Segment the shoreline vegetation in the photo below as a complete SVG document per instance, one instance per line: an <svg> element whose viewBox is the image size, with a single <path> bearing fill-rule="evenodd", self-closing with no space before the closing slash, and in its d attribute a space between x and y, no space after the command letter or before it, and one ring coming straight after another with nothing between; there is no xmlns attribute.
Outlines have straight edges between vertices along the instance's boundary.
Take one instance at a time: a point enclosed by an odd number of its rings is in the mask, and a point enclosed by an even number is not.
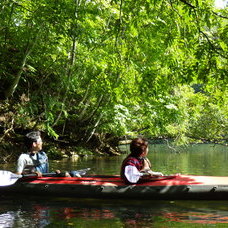
<svg viewBox="0 0 228 228"><path fill-rule="evenodd" d="M24 151L22 137L27 131L38 130L42 132L50 158L59 158L77 153L80 157L88 153L99 155L118 155L118 141L142 135L150 139L162 140L170 146L207 142L227 144L228 138L228 76L227 8L216 8L211 0L197 1L149 1L134 0L124 1L78 1L21 0L13 1L0 1L0 158L3 163L13 160L19 152Z"/></svg>
<svg viewBox="0 0 228 228"><path fill-rule="evenodd" d="M124 145L128 145L133 137L129 136L119 137L112 138L113 142L109 140L105 142L93 143L89 144L78 143L61 140L55 140L47 135L43 136L45 141L44 144L44 149L47 153L50 160L61 160L64 158L72 158L76 157L81 158L88 156L118 156L122 154L126 153L126 151L121 151L118 146ZM0 164L5 164L16 161L21 152L25 152L25 148L23 145L23 135L14 135L14 137L7 137L3 140L1 140L0 149ZM161 138L148 138L150 144L165 144L169 148L175 152L178 146L175 142L175 140L170 138L169 139L159 137ZM219 141L199 139L191 143L183 146L187 146L191 144L217 144L222 145L228 147L228 141L226 140Z"/></svg>

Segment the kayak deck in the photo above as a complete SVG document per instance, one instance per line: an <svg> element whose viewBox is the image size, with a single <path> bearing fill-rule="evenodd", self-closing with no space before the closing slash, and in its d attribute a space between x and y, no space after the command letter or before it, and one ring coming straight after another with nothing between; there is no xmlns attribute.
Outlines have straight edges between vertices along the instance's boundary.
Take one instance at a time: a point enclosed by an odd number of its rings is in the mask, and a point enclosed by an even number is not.
<svg viewBox="0 0 228 228"><path fill-rule="evenodd" d="M105 198L147 199L157 199L155 200L166 199L170 200L179 199L205 199L209 200L228 199L228 177L204 176L180 175L155 178L151 178L151 180L144 181L138 184L127 185L121 180L119 176L107 176L89 175L91 176L80 177L52 177L30 178L23 178L14 185L0 188L0 193L17 193L34 194L56 196L74 197Z"/></svg>
<svg viewBox="0 0 228 228"><path fill-rule="evenodd" d="M175 176L156 177L149 179L151 180L146 180L140 183L134 185L141 186L169 186L192 185L228 185L228 177L216 176L200 176L180 175L173 175ZM36 184L55 184L57 185L62 184L66 185L70 184L79 185L96 185L113 184L117 186L124 186L126 185L121 179L118 175L109 176L103 175L89 175L91 176L79 177L56 177L24 178L20 181Z"/></svg>

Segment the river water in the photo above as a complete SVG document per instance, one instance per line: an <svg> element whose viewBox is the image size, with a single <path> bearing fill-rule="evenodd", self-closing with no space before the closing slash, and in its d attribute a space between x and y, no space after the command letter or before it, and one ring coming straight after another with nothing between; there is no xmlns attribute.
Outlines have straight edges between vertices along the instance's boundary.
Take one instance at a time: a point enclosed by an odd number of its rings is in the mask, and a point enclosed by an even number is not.
<svg viewBox="0 0 228 228"><path fill-rule="evenodd" d="M14 197L0 197L0 228L21 227L75 227L86 228L91 227L95 228L107 227L111 228L130 227L140 228L159 227L163 228L168 227L228 227L228 201L160 201L118 200L84 199L54 198L30 196L23 198ZM153 170L162 172L165 174L172 174L177 173L199 175L228 176L228 148L223 146L206 144L194 145L187 147L171 148L166 145L157 144L150 146L149 158L152 163ZM120 165L126 155L114 157L88 157L71 160L67 159L60 161L51 161L50 166L51 170L59 169L64 170L73 170L91 167L90 174L119 174ZM0 169L14 171L14 164L8 165L0 165ZM128 150L128 146L122 146L121 150Z"/></svg>

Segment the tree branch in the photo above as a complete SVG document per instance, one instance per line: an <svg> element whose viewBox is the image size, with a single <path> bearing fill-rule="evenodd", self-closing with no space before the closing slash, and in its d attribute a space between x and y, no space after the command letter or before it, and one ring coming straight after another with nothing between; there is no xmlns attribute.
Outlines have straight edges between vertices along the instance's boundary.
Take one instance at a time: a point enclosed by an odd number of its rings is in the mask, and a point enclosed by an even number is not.
<svg viewBox="0 0 228 228"><path fill-rule="evenodd" d="M222 15L217 13L217 12L212 11L212 13L219 17L223 18L224 19L228 19L228 17Z"/></svg>
<svg viewBox="0 0 228 228"><path fill-rule="evenodd" d="M179 0L182 2L187 5L193 9L194 9L196 8L197 7L191 4L185 0Z"/></svg>
<svg viewBox="0 0 228 228"><path fill-rule="evenodd" d="M200 33L203 34L203 35L206 39L213 50L222 57L225 58L227 58L227 56L221 53L218 48L216 48L210 40L208 36L202 31L200 29Z"/></svg>

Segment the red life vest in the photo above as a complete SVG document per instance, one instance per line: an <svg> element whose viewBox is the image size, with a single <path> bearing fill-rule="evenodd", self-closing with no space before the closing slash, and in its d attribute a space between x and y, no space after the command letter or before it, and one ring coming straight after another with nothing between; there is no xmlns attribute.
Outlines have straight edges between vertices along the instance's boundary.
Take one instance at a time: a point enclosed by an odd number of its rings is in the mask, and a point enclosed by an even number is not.
<svg viewBox="0 0 228 228"><path fill-rule="evenodd" d="M143 158L136 157L132 157L130 154L128 157L124 159L123 164L122 162L121 172L120 174L122 179L127 183L128 183L128 182L124 174L125 168L126 166L131 165L129 166L134 166L140 171L143 167Z"/></svg>

